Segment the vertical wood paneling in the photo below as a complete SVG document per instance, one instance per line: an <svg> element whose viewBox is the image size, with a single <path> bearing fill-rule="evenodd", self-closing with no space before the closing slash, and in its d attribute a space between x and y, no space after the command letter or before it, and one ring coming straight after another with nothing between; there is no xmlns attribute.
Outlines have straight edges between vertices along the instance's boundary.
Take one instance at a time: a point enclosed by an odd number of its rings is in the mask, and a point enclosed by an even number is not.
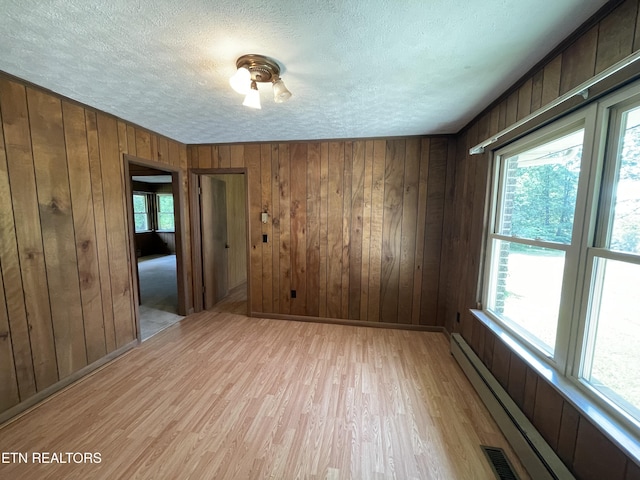
<svg viewBox="0 0 640 480"><path fill-rule="evenodd" d="M383 222L385 190L385 170L386 142L381 140L375 140L373 143L373 160L372 183L371 206L371 218L369 258L369 295L368 320L375 322L380 321L380 314L382 251L382 244L380 241L383 235Z"/></svg>
<svg viewBox="0 0 640 480"><path fill-rule="evenodd" d="M230 147L231 165L232 168L245 167L244 158L244 145L233 145Z"/></svg>
<svg viewBox="0 0 640 480"><path fill-rule="evenodd" d="M2 275L0 275L0 308L0 411L6 410L19 403L20 399L12 344L12 338L10 334L10 330L8 314L6 307L7 303L5 290Z"/></svg>
<svg viewBox="0 0 640 480"><path fill-rule="evenodd" d="M231 153L229 145L221 145L218 150L218 162L219 168L231 168Z"/></svg>
<svg viewBox="0 0 640 480"><path fill-rule="evenodd" d="M212 147L208 145L202 145L197 147L198 167L201 168L214 168L212 164Z"/></svg>
<svg viewBox="0 0 640 480"><path fill-rule="evenodd" d="M280 144L279 149L279 184L280 206L279 222L280 226L280 244L279 253L280 257L279 261L280 269L280 312L286 314L290 313L291 309L291 300L290 296L291 284L291 199L290 144Z"/></svg>
<svg viewBox="0 0 640 480"><path fill-rule="evenodd" d="M370 140L365 141L364 151L364 161L363 210L363 227L362 250L361 287L360 312L359 320L368 321L369 293L369 287L370 283L369 278L371 233L372 209L373 171L373 150L374 142Z"/></svg>
<svg viewBox="0 0 640 480"><path fill-rule="evenodd" d="M31 348L19 260L11 192L3 129L0 128L0 272L2 276L0 280L3 284L3 293L7 318L6 332L11 334L7 339L11 346L11 357L3 367L7 371L14 369L18 388L19 398L25 399L34 394L36 389ZM4 84L0 82L0 107L3 102L3 90ZM7 403L4 408L9 408L11 401L7 398ZM2 125L2 112L0 108L0 126ZM8 378L10 374L5 373L4 378ZM7 391L12 387L7 384ZM8 398L12 397L7 393Z"/></svg>
<svg viewBox="0 0 640 480"><path fill-rule="evenodd" d="M96 113L92 112L85 112L85 117L87 133L87 139L93 208L95 217L95 224L99 273L100 277L100 286L102 297L103 320L106 348L110 352L116 349L116 341L112 297L112 290L109 266L109 256L107 240L107 230L105 212L105 205L102 178L102 174ZM127 132L130 139L129 130L134 131L128 127Z"/></svg>
<svg viewBox="0 0 640 480"><path fill-rule="evenodd" d="M426 138L421 140L419 163L418 185L415 241L415 265L413 276L412 308L411 313L411 324L420 324L422 296L422 283L424 271L424 250L425 244L427 201L428 189L427 187L429 175L430 161L430 139Z"/></svg>
<svg viewBox="0 0 640 480"><path fill-rule="evenodd" d="M532 91L530 109L532 113L542 107L542 98L544 75L544 70L541 70L533 76L532 81ZM490 127L490 133L499 131L492 124Z"/></svg>
<svg viewBox="0 0 640 480"><path fill-rule="evenodd" d="M538 381L536 390L533 422L541 434L553 449L557 448L563 401L559 394L545 381Z"/></svg>
<svg viewBox="0 0 640 480"><path fill-rule="evenodd" d="M506 108L506 115L505 119L506 121L506 125L510 125L516 122L518 118L518 108L519 98L518 91L514 91L507 99Z"/></svg>
<svg viewBox="0 0 640 480"><path fill-rule="evenodd" d="M355 141L353 145L351 201L351 223L350 240L349 263L349 312L348 319L360 319L361 301L363 242L364 189L365 169L365 141Z"/></svg>
<svg viewBox="0 0 640 480"><path fill-rule="evenodd" d="M306 310L307 287L306 276L306 249L307 245L306 224L307 210L306 206L307 196L307 162L308 144L296 143L290 146L290 169L292 181L290 185L291 197L291 240L291 267L292 279L291 288L296 290L296 298L291 300L291 313L304 315Z"/></svg>
<svg viewBox="0 0 640 480"><path fill-rule="evenodd" d="M426 190L425 229L423 244L423 250L421 292L420 324L429 325L437 325L438 292L440 283L439 278L441 268L440 264L441 260L442 230L444 215L444 198L446 181L448 141L443 139L432 139L429 145L430 150L428 156L429 160Z"/></svg>
<svg viewBox="0 0 640 480"><path fill-rule="evenodd" d="M186 146L41 90L1 77L0 85L0 259L2 306L10 333L11 361L0 343L0 371L3 387L1 411L16 402L15 388L21 402L26 401L36 393L79 371L135 339L135 327L127 216L125 207L123 154L128 153L187 169ZM180 215L189 222L186 208ZM3 316L0 320L0 334L5 324Z"/></svg>
<svg viewBox="0 0 640 480"><path fill-rule="evenodd" d="M340 318L342 311L342 247L343 183L344 161L344 142L329 142L328 207L327 215L328 220L327 243L328 247L327 290L327 316L331 318Z"/></svg>
<svg viewBox="0 0 640 480"><path fill-rule="evenodd" d="M401 140L387 141L387 148L385 164L383 225L382 236L382 253L380 291L380 300L381 320L385 322L398 323L398 307L401 237L402 206L405 159L405 142Z"/></svg>
<svg viewBox="0 0 640 480"><path fill-rule="evenodd" d="M570 468L572 468L578 427L580 416L577 410L566 401L563 404L559 434L558 439L558 444L557 453L561 460Z"/></svg>
<svg viewBox="0 0 640 480"><path fill-rule="evenodd" d="M69 180L72 205L79 280L82 303L82 313L84 321L84 333L88 362L92 363L106 355L105 333L102 313L103 311L96 237L95 230L95 219L92 199L91 180L84 108L67 102L63 102L64 131L69 169Z"/></svg>
<svg viewBox="0 0 640 480"><path fill-rule="evenodd" d="M272 305L273 311L280 312L280 254L279 250L280 242L280 220L281 216L280 212L279 163L279 149L276 143L271 146L271 166L272 184L271 193L272 197L271 206L271 216L272 232L271 236L272 250L272 278L271 282L272 288Z"/></svg>
<svg viewBox="0 0 640 480"><path fill-rule="evenodd" d="M105 209L105 220L107 228L107 242L108 246L116 345L120 347L135 339L134 325L132 314L132 294L130 286L130 275L128 255L129 250L128 246L127 231L122 227L127 225L124 213L124 201L123 178L121 172L121 160L118 149L118 139L117 124L114 118L98 112L97 119ZM138 153L140 154L139 144Z"/></svg>
<svg viewBox="0 0 640 480"><path fill-rule="evenodd" d="M545 66L543 72L543 79L542 99L541 101L543 107L555 99L560 95L560 82L562 66L562 54L556 57Z"/></svg>
<svg viewBox="0 0 640 480"><path fill-rule="evenodd" d="M563 52L562 65L562 69L560 81L560 93L563 94L587 80L594 75L595 71L596 52L596 48L598 40L598 28L594 27L581 37Z"/></svg>
<svg viewBox="0 0 640 480"><path fill-rule="evenodd" d="M445 325L449 331L458 329L479 353L484 363L489 366L527 416L578 478L609 478L619 480L628 475L630 460L560 396L547 382L519 360L488 329L484 328L466 312L475 307L484 227L484 204L488 178L488 155L468 156L468 148L554 100L566 92L640 48L638 0L625 0L612 5L599 21L590 21L590 27L578 35L541 68L519 80L518 87L507 90L496 104L465 127L457 137L457 151L454 164L455 182L452 205L446 209L450 225L445 222L445 244L442 248L445 283L444 308L438 308L439 323ZM456 324L452 319L456 312L462 313L462 324Z"/></svg>
<svg viewBox="0 0 640 480"><path fill-rule="evenodd" d="M416 268L416 233L424 218L418 217L418 203L420 168L420 139L406 139L402 205L402 213L400 233L399 291L398 299L397 323L412 324L412 318L414 291L414 275Z"/></svg>
<svg viewBox="0 0 640 480"><path fill-rule="evenodd" d="M574 457L574 470L577 478L588 480L613 479L623 479L625 474L626 464L626 459L624 454L620 450L586 419L581 418L579 422Z"/></svg>
<svg viewBox="0 0 640 480"><path fill-rule="evenodd" d="M598 36L596 57L595 74L599 73L632 53L638 6L637 0L628 0L625 1L600 22Z"/></svg>
<svg viewBox="0 0 640 480"><path fill-rule="evenodd" d="M128 153L131 155L137 156L136 143L136 128L130 125L127 125L126 135L127 139Z"/></svg>
<svg viewBox="0 0 640 480"><path fill-rule="evenodd" d="M249 221L252 227L251 251L252 311L328 318L435 326L437 321L446 184L454 177L448 173L447 165L455 149L448 147L453 139L445 137L415 138L318 142L267 143L243 145L196 145L187 147L189 159L200 166L208 164L208 152L229 152L229 165L247 162L252 212ZM269 212L273 222L265 226L260 223L260 211ZM269 244L262 243L262 234L268 235ZM233 158L241 153L246 157L241 161ZM291 290L296 290L297 298L290 298ZM424 303L425 293L431 298ZM259 301L254 300L259 291Z"/></svg>
<svg viewBox="0 0 640 480"><path fill-rule="evenodd" d="M510 358L509 371L507 390L509 394L513 399L520 409L522 408L524 400L525 391L526 369L526 365L516 354L512 353ZM483 328L482 335L483 345L486 338ZM483 347L482 349L479 351L483 351Z"/></svg>
<svg viewBox="0 0 640 480"><path fill-rule="evenodd" d="M533 83L532 79L529 79L522 85L518 91L518 101L517 116L517 120L520 120L530 114L531 112L532 95Z"/></svg>
<svg viewBox="0 0 640 480"><path fill-rule="evenodd" d="M318 309L320 317L327 317L327 285L328 263L328 188L329 166L329 145L327 141L320 144L320 201L319 210L320 214L319 247L319 302Z"/></svg>
<svg viewBox="0 0 640 480"><path fill-rule="evenodd" d="M352 200L352 175L353 153L353 142L348 141L344 143L344 160L343 185L343 204L342 227L342 253L341 276L341 311L340 318L349 318L349 298L350 288L349 284L351 238L350 239L352 216L351 218Z"/></svg>
<svg viewBox="0 0 640 480"><path fill-rule="evenodd" d="M0 78L0 100L10 185L17 187L11 189L14 217L17 221L15 227L25 304L37 391L54 384L58 379L57 360L55 348L44 257L44 253L34 167L25 87Z"/></svg>
<svg viewBox="0 0 640 480"><path fill-rule="evenodd" d="M320 143L310 143L308 146L307 159L307 198L306 233L307 237L306 254L307 276L306 309L306 314L312 316L319 316L319 296L318 294L320 282L320 237L321 167L321 147Z"/></svg>
<svg viewBox="0 0 640 480"><path fill-rule="evenodd" d="M163 137L158 137L158 156L157 161L167 164L171 164L169 150L169 143L167 138Z"/></svg>
<svg viewBox="0 0 640 480"><path fill-rule="evenodd" d="M272 171L271 146L267 144L263 144L260 149L261 181L261 212L266 212L269 216L269 220L265 223L261 223L261 235L267 235L267 242L262 241L261 245L262 271L262 307L264 312L269 313L273 312L273 290L272 281L273 273L272 269L273 265L272 257L273 253L272 223L273 217L273 212L271 207L272 197Z"/></svg>
<svg viewBox="0 0 640 480"><path fill-rule="evenodd" d="M262 302L263 298L262 291L262 267L263 267L261 254L262 248L262 235L260 223L261 203L261 174L260 145L254 144L246 146L244 151L245 157L245 163L247 166L249 187L250 247L251 280L250 284L251 302L251 311L258 312L263 310ZM198 156L200 152L200 147L198 147Z"/></svg>
<svg viewBox="0 0 640 480"><path fill-rule="evenodd" d="M140 128L135 128L135 137L136 155L143 158L150 159L152 158L151 143L151 137L150 133Z"/></svg>

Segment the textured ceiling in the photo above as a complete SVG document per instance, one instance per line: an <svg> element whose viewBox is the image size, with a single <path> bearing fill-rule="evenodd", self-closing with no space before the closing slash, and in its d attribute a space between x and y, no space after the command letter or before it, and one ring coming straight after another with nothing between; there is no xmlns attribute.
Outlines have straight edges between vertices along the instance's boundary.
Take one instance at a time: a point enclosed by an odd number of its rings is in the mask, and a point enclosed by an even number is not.
<svg viewBox="0 0 640 480"><path fill-rule="evenodd" d="M278 140L355 138L456 132L601 6L605 0L325 0L267 1L209 0L0 0L0 70L34 83L187 144ZM273 57L285 68L282 77L293 96L288 103L274 104L268 84L261 85L262 111L242 107L242 97L230 89L228 79L235 71L235 59L245 53L259 53Z"/></svg>

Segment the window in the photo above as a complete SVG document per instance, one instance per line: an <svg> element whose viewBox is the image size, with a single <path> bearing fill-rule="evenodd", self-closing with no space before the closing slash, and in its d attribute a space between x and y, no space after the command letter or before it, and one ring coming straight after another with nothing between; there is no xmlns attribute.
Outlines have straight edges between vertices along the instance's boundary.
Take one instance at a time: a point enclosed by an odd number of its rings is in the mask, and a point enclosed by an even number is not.
<svg viewBox="0 0 640 480"><path fill-rule="evenodd" d="M148 195L141 193L134 193L133 196L134 222L135 228L135 232L140 232L149 231L151 228L150 224Z"/></svg>
<svg viewBox="0 0 640 480"><path fill-rule="evenodd" d="M611 117L607 157L605 161L596 227L596 233L592 248L588 249L589 278L585 295L588 303L579 377L592 388L640 421L640 306L640 101L611 111Z"/></svg>
<svg viewBox="0 0 640 480"><path fill-rule="evenodd" d="M567 262L567 255L575 255L574 221L582 158L584 135L583 120L576 124L570 125L511 148L498 155L493 229L490 235L491 257L488 282L487 309L511 329L541 351L553 358L555 350L562 293L571 262Z"/></svg>
<svg viewBox="0 0 640 480"><path fill-rule="evenodd" d="M174 222L174 217L173 194L156 194L157 214L157 229L164 231L174 231L175 227Z"/></svg>
<svg viewBox="0 0 640 480"><path fill-rule="evenodd" d="M640 86L636 85L612 94L497 151L494 156L490 214L487 235L482 300L487 315L500 324L534 354L545 361L630 431L635 438L640 437L640 269Z"/></svg>

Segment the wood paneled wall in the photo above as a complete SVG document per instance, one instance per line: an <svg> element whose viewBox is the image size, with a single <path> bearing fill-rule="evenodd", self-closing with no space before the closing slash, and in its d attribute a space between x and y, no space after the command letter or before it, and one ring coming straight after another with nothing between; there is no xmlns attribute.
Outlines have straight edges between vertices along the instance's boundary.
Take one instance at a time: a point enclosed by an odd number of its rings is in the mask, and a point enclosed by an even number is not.
<svg viewBox="0 0 640 480"><path fill-rule="evenodd" d="M180 166L186 170L186 146L14 79L0 75L0 302L0 414L61 381L133 341L136 334L124 190L123 153Z"/></svg>
<svg viewBox="0 0 640 480"><path fill-rule="evenodd" d="M640 478L640 469L542 378L538 376L486 328L468 312L476 306L483 237L485 204L490 154L469 156L469 149L561 95L640 48L640 33L637 0L627 0L622 2L611 2L563 46L515 85L471 123L458 136L455 163L454 201L445 210L446 238L443 250L443 278L446 294L439 320L449 332L460 332L510 393L577 478L586 479L608 478L614 480ZM461 322L455 320L459 311Z"/></svg>
<svg viewBox="0 0 640 480"><path fill-rule="evenodd" d="M251 310L257 314L272 314L424 326L439 326L437 313L440 294L440 257L447 183L452 181L451 170L446 169L454 154L454 137L411 138L396 139L188 146L189 165L194 168L246 167L248 172L250 229L250 285ZM266 225L260 222L260 212L268 212L270 220Z"/></svg>

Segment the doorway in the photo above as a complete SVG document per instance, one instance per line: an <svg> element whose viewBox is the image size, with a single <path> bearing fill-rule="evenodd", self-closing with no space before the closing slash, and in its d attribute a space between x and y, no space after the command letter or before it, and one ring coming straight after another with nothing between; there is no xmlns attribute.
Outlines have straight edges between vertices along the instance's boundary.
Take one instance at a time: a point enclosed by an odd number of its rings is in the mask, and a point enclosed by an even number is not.
<svg viewBox="0 0 640 480"><path fill-rule="evenodd" d="M248 264L248 239L247 190L245 169L193 169L190 176L191 190L191 211L198 214L193 216L192 224L194 295L194 311L205 310L228 311L232 313L248 312L247 294Z"/></svg>
<svg viewBox="0 0 640 480"><path fill-rule="evenodd" d="M183 319L187 309L185 299L184 260L182 237L183 231L180 212L181 175L179 171L170 167L126 155L125 160L125 167L127 182L126 192L129 216L132 269L136 302L136 319L138 341L143 341Z"/></svg>

